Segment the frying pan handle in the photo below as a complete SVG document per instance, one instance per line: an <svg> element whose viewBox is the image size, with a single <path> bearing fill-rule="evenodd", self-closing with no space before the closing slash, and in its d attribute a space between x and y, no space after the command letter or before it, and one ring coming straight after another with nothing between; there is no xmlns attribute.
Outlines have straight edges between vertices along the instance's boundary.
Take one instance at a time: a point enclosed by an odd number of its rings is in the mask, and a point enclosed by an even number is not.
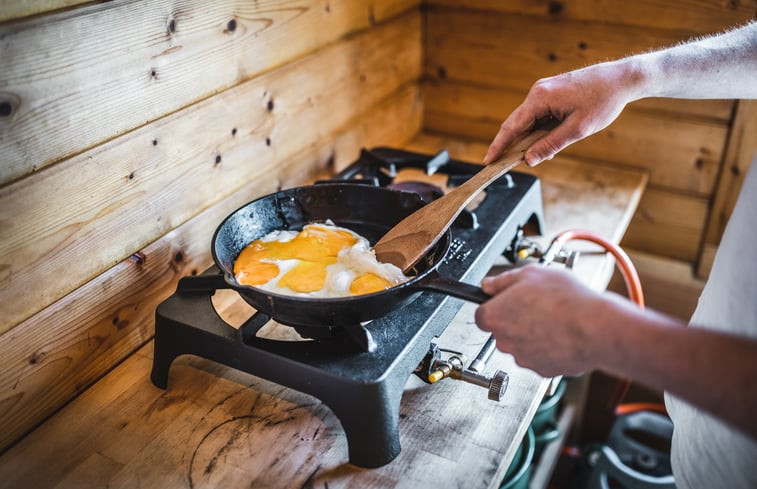
<svg viewBox="0 0 757 489"><path fill-rule="evenodd" d="M480 304L489 300L492 297L484 292L480 287L462 282L450 279L433 271L422 284L418 284L422 289L439 292L469 301Z"/></svg>

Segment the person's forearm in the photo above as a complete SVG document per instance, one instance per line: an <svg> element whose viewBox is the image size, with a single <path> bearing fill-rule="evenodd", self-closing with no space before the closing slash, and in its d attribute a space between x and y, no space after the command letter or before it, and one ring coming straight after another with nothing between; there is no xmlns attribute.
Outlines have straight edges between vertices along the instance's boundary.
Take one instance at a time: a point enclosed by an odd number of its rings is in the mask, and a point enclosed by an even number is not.
<svg viewBox="0 0 757 489"><path fill-rule="evenodd" d="M612 374L624 377L631 377L650 387L667 391L709 412L757 439L757 418L754 414L757 410L757 342L701 328L687 327L675 320L650 311L641 312L630 307L610 305L621 308L617 323L604 326L603 339L596 354L597 367ZM622 324L633 324L625 329Z"/></svg>
<svg viewBox="0 0 757 489"><path fill-rule="evenodd" d="M757 98L757 21L720 35L707 37L700 40L660 50L629 57L619 62L626 63L626 69L636 74L637 82L633 98L660 97L703 99L729 98Z"/></svg>

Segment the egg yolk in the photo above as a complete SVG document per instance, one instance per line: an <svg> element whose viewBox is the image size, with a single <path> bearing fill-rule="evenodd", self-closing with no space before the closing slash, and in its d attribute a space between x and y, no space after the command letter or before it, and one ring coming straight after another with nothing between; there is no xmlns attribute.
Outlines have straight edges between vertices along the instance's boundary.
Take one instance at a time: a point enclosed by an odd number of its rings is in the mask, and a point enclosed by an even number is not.
<svg viewBox="0 0 757 489"><path fill-rule="evenodd" d="M278 265L271 263L251 260L237 267L238 259L234 267L235 276L240 283L253 286L264 284L278 275L280 271Z"/></svg>
<svg viewBox="0 0 757 489"><path fill-rule="evenodd" d="M327 273L326 266L336 263L339 251L352 247L359 239L347 231L315 225L309 225L289 241L269 241L255 240L242 250L234 265L234 273L241 284L254 286L264 284L279 275L280 269L274 262L278 260L298 260L297 264L283 275L278 282L279 287L285 287L297 292L314 292L322 289L325 283ZM371 284L378 284L380 277L368 279ZM369 292L386 288L389 284L384 280L382 286ZM358 286L359 290L368 290L368 285Z"/></svg>
<svg viewBox="0 0 757 489"><path fill-rule="evenodd" d="M279 287L286 287L298 292L314 292L320 290L324 286L327 272L326 265L336 262L335 258L331 263L313 262L303 261L295 266L281 277L278 283Z"/></svg>
<svg viewBox="0 0 757 489"><path fill-rule="evenodd" d="M350 285L350 292L355 295L367 294L370 293L375 292L389 288L391 285L388 281L374 274L369 272L355 278Z"/></svg>

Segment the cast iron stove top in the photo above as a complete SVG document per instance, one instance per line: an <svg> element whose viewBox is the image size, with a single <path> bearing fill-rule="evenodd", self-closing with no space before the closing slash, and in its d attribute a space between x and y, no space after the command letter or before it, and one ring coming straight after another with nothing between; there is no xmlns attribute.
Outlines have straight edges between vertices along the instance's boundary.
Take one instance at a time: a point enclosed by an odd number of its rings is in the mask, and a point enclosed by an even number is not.
<svg viewBox="0 0 757 489"><path fill-rule="evenodd" d="M270 319L257 312L238 329L224 322L215 311L211 298L216 289L225 288L218 269L213 266L200 275L182 278L175 293L159 305L156 311L155 348L151 379L156 386L166 389L171 362L181 354L190 354L209 359L317 397L333 411L339 419L347 437L350 462L361 467L378 467L391 461L400 451L398 427L399 405L406 382L436 347L433 341L444 331L463 304L463 300L432 292L424 292L410 304L363 325L357 325L344 335L304 341L279 341L255 336ZM478 284L500 255L510 253L520 230L528 223L542 229L543 218L539 180L530 175L513 172L496 181L486 189L486 197L474 211L462 214L451 228L452 245L437 271L450 279ZM381 147L362 152L360 158L331 180L358 182L370 185L391 186L397 172L406 167L420 168L429 173L446 173L449 187L461 183L477 170L480 166L449 159L446 150L434 156ZM421 194L429 199L428 187L420 184Z"/></svg>

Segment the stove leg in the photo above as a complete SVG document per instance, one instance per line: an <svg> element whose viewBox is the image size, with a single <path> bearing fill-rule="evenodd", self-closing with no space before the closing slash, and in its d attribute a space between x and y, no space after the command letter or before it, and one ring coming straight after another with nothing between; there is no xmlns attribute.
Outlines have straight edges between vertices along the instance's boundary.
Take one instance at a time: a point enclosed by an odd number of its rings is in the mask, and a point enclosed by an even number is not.
<svg viewBox="0 0 757 489"><path fill-rule="evenodd" d="M166 342L167 338L162 338L159 332L159 325L156 323L156 333L154 339L154 345L153 362L151 374L151 380L154 385L162 389L167 389L167 385L170 366L179 353L172 350Z"/></svg>
<svg viewBox="0 0 757 489"><path fill-rule="evenodd" d="M224 322L217 314L213 308L209 294L199 296L176 294L159 305L156 312L153 362L151 377L153 384L166 390L171 363L180 355L191 354L222 363L238 369L238 352L240 341L239 332ZM181 314L195 306L197 301L207 302L207 307L192 318L203 324L203 328L192 326Z"/></svg>
<svg viewBox="0 0 757 489"><path fill-rule="evenodd" d="M347 437L350 463L363 468L376 468L391 462L400 452L401 448L399 438L398 422L400 401L402 392L401 388L395 393L390 392L384 383L355 387L358 392L354 395L345 396L343 392L335 393L331 400L322 399L332 410L339 419Z"/></svg>

